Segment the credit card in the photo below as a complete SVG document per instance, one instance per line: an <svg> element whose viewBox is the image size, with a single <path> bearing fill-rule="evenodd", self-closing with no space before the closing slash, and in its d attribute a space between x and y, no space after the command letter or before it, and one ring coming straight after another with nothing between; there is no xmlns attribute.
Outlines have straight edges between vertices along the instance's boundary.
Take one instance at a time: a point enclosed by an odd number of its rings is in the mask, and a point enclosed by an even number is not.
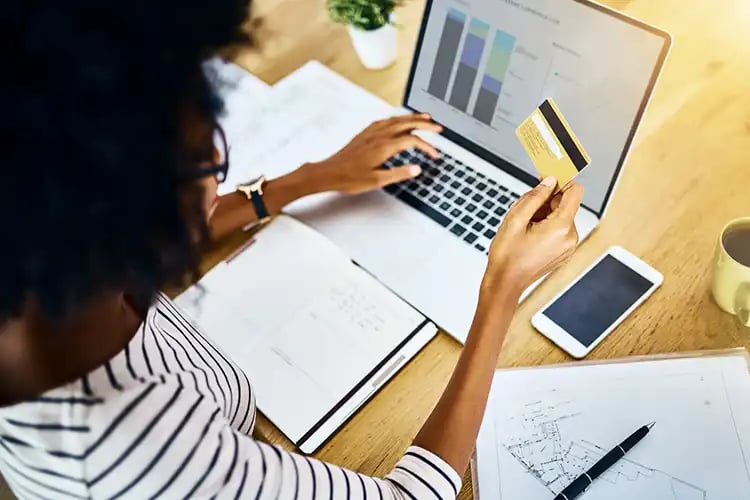
<svg viewBox="0 0 750 500"><path fill-rule="evenodd" d="M589 157L552 99L548 98L525 120L516 128L516 135L542 177L554 176L558 181L556 191L562 188L590 163Z"/></svg>

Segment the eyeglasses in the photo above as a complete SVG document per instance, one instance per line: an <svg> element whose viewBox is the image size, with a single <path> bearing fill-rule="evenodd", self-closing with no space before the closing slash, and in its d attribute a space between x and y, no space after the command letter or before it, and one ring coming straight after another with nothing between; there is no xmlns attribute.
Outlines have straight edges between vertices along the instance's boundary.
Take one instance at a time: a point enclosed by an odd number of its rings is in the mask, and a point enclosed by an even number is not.
<svg viewBox="0 0 750 500"><path fill-rule="evenodd" d="M204 177L215 176L219 183L223 183L226 179L228 175L229 163L229 148L223 128L219 124L215 124L213 132L214 155L218 151L218 158L214 158L213 160L200 163L199 168L194 174L188 177L187 181L193 181Z"/></svg>

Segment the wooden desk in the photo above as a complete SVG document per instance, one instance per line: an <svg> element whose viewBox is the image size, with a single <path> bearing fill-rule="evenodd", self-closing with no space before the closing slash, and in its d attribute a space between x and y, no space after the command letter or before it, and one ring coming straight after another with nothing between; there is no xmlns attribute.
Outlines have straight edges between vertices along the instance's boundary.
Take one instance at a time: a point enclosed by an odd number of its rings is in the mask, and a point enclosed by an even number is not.
<svg viewBox="0 0 750 500"><path fill-rule="evenodd" d="M566 355L533 330L529 323L530 316L607 247L618 243L644 258L665 274L664 286L589 356L594 359L667 352L742 346L750 347L750 333L712 303L708 291L715 240L724 223L735 216L750 215L750 48L750 4L745 0L609 0L604 3L668 30L674 37L674 46L638 134L621 183L609 211L600 228L585 243L568 266L544 283L519 309L497 366L535 365L568 361ZM396 105L401 99L424 2L411 0L399 13L401 54L393 68L373 73L361 68L344 28L329 23L323 0L257 0L255 14L261 24L254 34L261 47L255 51L239 53L238 62L271 84L312 58L317 60ZM442 333L315 455L319 458L370 474L386 474L408 446L441 393L459 353L460 345ZM260 418L259 431L269 441L292 447L267 420ZM207 259L208 266L240 242L235 237ZM461 498L471 497L470 479L467 473Z"/></svg>

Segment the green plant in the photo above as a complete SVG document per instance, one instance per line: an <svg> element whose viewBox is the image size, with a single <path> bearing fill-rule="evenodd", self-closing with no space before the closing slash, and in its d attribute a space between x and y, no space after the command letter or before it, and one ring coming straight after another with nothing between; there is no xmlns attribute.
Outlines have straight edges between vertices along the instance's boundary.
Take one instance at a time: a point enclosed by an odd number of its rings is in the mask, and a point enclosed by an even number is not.
<svg viewBox="0 0 750 500"><path fill-rule="evenodd" d="M328 0L328 10L333 21L342 24L351 25L363 30L375 30L389 23L391 14L395 8L402 4L404 0Z"/></svg>

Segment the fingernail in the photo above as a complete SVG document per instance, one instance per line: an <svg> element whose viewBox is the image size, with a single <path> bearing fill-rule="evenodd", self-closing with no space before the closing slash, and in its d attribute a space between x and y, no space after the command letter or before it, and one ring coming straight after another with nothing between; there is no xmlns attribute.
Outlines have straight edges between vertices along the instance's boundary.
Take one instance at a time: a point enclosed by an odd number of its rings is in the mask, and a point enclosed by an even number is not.
<svg viewBox="0 0 750 500"><path fill-rule="evenodd" d="M422 170L420 166L418 165L413 165L409 167L409 174L413 177L415 177L421 174Z"/></svg>
<svg viewBox="0 0 750 500"><path fill-rule="evenodd" d="M544 178L541 182L542 185L548 187L552 187L556 186L557 182L557 179L553 176L549 176Z"/></svg>
<svg viewBox="0 0 750 500"><path fill-rule="evenodd" d="M425 118L429 118L432 116L428 113L422 113L422 116Z"/></svg>

